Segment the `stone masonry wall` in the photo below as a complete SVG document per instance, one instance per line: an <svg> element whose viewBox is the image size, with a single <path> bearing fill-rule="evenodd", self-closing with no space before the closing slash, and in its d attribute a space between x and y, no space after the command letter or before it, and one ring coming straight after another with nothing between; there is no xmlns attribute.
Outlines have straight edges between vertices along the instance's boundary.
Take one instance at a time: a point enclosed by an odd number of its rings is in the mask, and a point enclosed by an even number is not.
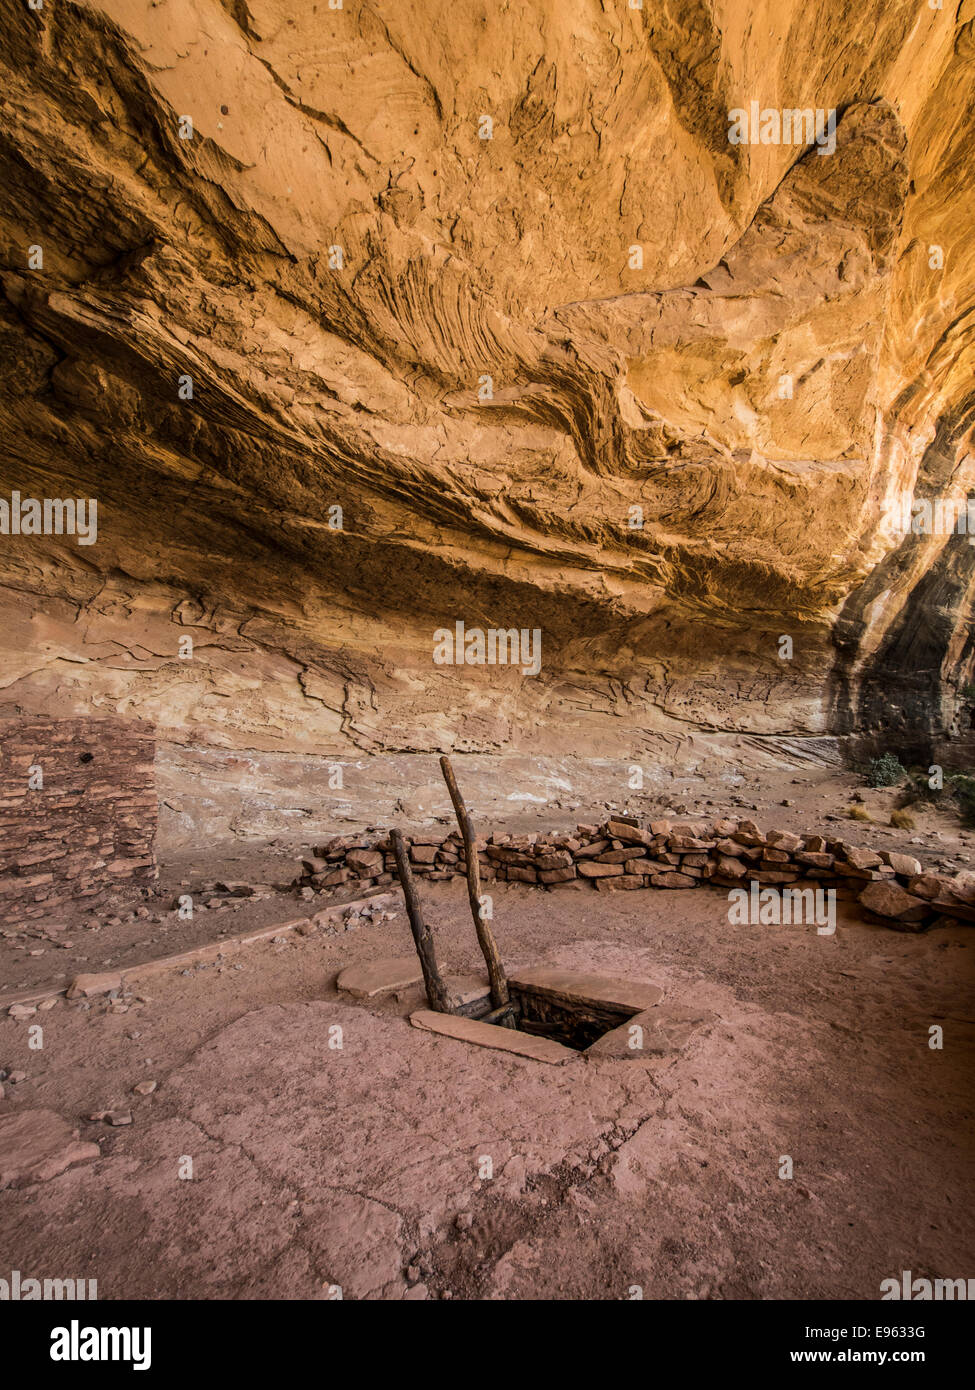
<svg viewBox="0 0 975 1390"><path fill-rule="evenodd" d="M856 901L868 917L900 930L919 931L943 918L975 923L975 875L963 874L954 879L925 872L914 856L853 845L841 839L761 829L752 821L717 820L709 824L684 824L661 820L642 827L635 818L620 816L601 825L579 825L574 834L518 835L496 834L476 842L483 884L502 879L553 889L570 886L607 891L643 889L688 889L709 884L725 889L754 884L779 887L803 881L834 890L839 900ZM395 863L388 838L336 836L303 861L297 884L304 897L391 884L395 878ZM419 835L407 841L413 873L422 878L441 880L466 872L465 849L458 831L443 836Z"/></svg>
<svg viewBox="0 0 975 1390"><path fill-rule="evenodd" d="M5 925L52 914L71 901L97 903L111 890L125 884L148 884L158 876L154 850L157 814L153 761L154 737L144 724L113 718L62 719L0 719L0 921Z"/></svg>

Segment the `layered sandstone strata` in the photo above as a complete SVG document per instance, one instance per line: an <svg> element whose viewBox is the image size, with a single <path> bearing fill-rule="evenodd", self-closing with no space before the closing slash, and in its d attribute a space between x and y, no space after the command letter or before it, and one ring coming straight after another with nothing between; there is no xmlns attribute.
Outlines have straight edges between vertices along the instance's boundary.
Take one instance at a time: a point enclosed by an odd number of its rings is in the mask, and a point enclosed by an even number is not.
<svg viewBox="0 0 975 1390"><path fill-rule="evenodd" d="M772 8L726 3L491 7L463 0L297 7L282 0L50 0L39 10L11 2L0 13L1 497L97 499L98 537L0 535L3 705L33 715L116 711L155 723L169 741L270 751L585 750L660 738L668 748L692 730L765 736L879 731L926 754L934 738L963 735L971 722L969 610L975 552L965 535L900 534L903 498L965 498L972 485L975 106L975 2L893 6L885 0L778 0ZM541 633L541 667L436 664L433 634L456 624ZM836 110L835 150L728 139L730 110Z"/></svg>

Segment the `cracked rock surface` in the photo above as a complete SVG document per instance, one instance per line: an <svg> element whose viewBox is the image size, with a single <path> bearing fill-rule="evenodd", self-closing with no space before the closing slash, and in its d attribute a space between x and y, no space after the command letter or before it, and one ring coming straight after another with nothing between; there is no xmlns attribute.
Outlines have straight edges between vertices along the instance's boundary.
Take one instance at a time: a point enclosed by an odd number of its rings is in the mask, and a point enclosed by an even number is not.
<svg viewBox="0 0 975 1390"><path fill-rule="evenodd" d="M647 1298L874 1298L908 1248L916 1271L963 1269L971 1241L967 1207L945 1196L966 1190L972 1167L958 1120L972 1105L970 929L949 927L927 937L895 935L840 912L836 937L820 938L813 927L732 927L709 893L691 889L659 914L624 893L597 902L570 894L557 909L511 884L499 890L498 936L511 970L533 963L630 977L663 988L644 1056L545 1065L416 1030L407 1017L421 1003L418 987L360 1005L338 996L333 983L343 967L403 953L403 919L348 937L315 936L251 947L236 963L156 978L122 1018L98 1000L66 1005L45 1015L45 1048L30 1052L24 1024L0 1017L2 1057L27 1073L10 1091L4 1110L15 1120L42 1102L101 1145L100 1158L0 1195L0 1225L11 1267L98 1279L99 1297L331 1297L337 1284L346 1298L624 1298L638 1284ZM477 967L461 885L432 884L424 892L445 970ZM134 1122L116 1130L84 1117L124 1102ZM945 1028L945 1049L927 1047L933 1017ZM149 1096L132 1090L149 1075L159 1083ZM792 1178L779 1176L784 1154L794 1162Z"/></svg>

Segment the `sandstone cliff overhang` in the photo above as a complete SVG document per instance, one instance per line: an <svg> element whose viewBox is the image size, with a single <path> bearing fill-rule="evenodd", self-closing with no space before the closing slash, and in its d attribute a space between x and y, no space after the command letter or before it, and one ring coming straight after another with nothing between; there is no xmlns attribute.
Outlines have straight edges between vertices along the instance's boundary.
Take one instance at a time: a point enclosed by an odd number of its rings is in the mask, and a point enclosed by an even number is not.
<svg viewBox="0 0 975 1390"><path fill-rule="evenodd" d="M71 535L0 537L5 705L28 714L136 713L176 739L270 748L493 747L695 729L804 734L890 729L907 741L964 731L974 548L965 534L902 534L903 498L966 497L973 484L975 8L783 3L765 31L738 6L577 5L569 12L421 0L396 6L296 7L281 0L59 0L37 11L11 3L0 16L1 496L98 499L98 544L81 547ZM543 668L440 670L431 660L432 633L457 621L543 632ZM729 111L750 106L836 111L836 149L729 141Z"/></svg>

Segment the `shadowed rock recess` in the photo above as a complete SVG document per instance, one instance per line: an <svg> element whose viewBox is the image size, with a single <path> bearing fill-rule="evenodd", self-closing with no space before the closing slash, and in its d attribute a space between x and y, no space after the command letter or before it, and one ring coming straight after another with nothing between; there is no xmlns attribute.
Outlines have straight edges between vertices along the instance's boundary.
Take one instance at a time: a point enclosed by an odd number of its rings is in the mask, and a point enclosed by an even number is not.
<svg viewBox="0 0 975 1390"><path fill-rule="evenodd" d="M323 755L440 751L679 755L689 733L724 748L748 738L878 737L923 754L969 741L963 696L975 657L969 627L975 553L967 535L902 533L897 499L966 499L975 489L975 0L930 7L887 0L780 0L760 11L733 1L487 5L471 0L295 5L288 0L56 0L37 12L11 0L0 8L1 496L97 499L97 540L61 535L0 537L0 714L70 717L113 713L150 722L173 745ZM837 109L835 147L729 142L729 110L758 107ZM436 664L435 631L469 628L539 629L541 666Z"/></svg>

